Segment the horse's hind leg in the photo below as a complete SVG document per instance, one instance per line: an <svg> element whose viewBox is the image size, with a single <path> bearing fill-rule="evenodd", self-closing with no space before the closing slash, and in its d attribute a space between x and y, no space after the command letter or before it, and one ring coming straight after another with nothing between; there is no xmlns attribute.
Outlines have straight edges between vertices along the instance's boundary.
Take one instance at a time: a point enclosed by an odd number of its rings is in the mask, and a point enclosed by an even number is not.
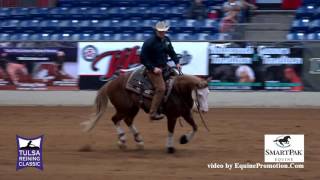
<svg viewBox="0 0 320 180"><path fill-rule="evenodd" d="M120 114L117 112L112 118L112 120L116 128L118 136L118 145L120 149L126 149L126 140L125 131L121 128L120 123L120 122L124 117L124 115Z"/></svg>
<svg viewBox="0 0 320 180"><path fill-rule="evenodd" d="M139 107L135 107L131 109L129 109L131 110L127 112L130 112L125 118L124 120L134 137L135 143L136 141L137 146L139 149L143 149L144 147L144 142L142 137L137 129L133 123L134 119L134 118L137 114L139 110Z"/></svg>

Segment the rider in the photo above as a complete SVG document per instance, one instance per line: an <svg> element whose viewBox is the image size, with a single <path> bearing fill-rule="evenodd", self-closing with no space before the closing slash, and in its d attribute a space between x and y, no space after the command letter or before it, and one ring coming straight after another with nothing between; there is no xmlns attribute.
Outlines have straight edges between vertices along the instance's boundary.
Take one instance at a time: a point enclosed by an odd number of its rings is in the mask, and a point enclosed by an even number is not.
<svg viewBox="0 0 320 180"><path fill-rule="evenodd" d="M179 61L171 43L170 38L164 35L169 30L169 25L164 21L159 21L154 28L155 30L155 34L144 42L142 48L140 58L141 56L141 62L147 69L146 73L153 85L155 89L155 93L152 100L150 111L150 120L158 120L163 118L164 116L158 113L157 111L159 107L164 96L165 90L165 84L162 73L165 67L167 66L168 56L169 55L171 59L175 62L177 69L180 70L180 66Z"/></svg>

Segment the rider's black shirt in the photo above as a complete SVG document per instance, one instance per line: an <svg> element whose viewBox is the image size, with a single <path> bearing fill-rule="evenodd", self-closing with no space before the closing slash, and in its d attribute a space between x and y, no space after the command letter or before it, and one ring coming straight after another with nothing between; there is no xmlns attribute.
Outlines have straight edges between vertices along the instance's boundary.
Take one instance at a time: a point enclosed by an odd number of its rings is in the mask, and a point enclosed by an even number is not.
<svg viewBox="0 0 320 180"><path fill-rule="evenodd" d="M168 54L172 60L178 65L179 61L175 52L172 46L170 39L166 36L162 39L160 38L155 34L144 42L141 53L140 58L141 56L141 63L146 66L147 69L151 71L156 67L165 67L167 63L168 59Z"/></svg>

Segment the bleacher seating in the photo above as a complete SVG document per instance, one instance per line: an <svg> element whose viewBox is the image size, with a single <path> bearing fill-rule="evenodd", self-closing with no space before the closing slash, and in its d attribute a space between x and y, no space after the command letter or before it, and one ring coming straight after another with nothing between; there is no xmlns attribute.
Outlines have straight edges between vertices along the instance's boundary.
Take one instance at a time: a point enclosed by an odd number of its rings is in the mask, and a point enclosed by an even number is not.
<svg viewBox="0 0 320 180"><path fill-rule="evenodd" d="M58 0L58 7L50 8L0 8L0 30L1 28L0 40L35 40L136 40L140 41L150 36L153 32L152 26L159 20L168 20L171 26L169 33L174 40L210 40L219 39L218 31L219 27L218 20L210 20L212 19L200 20L186 19L185 15L190 5L190 0L96 0ZM226 0L214 0L216 1L205 0L204 2L208 7L220 5Z"/></svg>
<svg viewBox="0 0 320 180"><path fill-rule="evenodd" d="M320 34L320 1L318 0L304 0L301 7L299 7L296 11L296 15L294 20L292 23L291 29L287 37L288 40L320 40L319 36Z"/></svg>

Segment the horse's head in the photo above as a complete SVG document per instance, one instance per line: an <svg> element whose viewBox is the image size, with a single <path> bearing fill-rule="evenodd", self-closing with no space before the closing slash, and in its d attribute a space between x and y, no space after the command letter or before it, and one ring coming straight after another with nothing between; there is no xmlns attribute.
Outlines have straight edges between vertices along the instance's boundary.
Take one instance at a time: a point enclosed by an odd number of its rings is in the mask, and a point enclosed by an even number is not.
<svg viewBox="0 0 320 180"><path fill-rule="evenodd" d="M287 140L292 138L289 136L285 136L284 139Z"/></svg>
<svg viewBox="0 0 320 180"><path fill-rule="evenodd" d="M197 106L198 106L200 111L204 113L208 112L208 99L209 91L208 87L205 87L200 89L200 88L195 90L194 93L195 91L194 95L195 93L194 101L195 103L194 110L197 111Z"/></svg>
<svg viewBox="0 0 320 180"><path fill-rule="evenodd" d="M175 83L176 89L180 92L190 92L190 94L193 93L193 99L196 105L196 109L198 105L200 111L204 112L208 112L208 97L209 93L208 86L208 81L205 80L195 76L189 75L181 75L183 76L178 76L176 79L176 85Z"/></svg>

